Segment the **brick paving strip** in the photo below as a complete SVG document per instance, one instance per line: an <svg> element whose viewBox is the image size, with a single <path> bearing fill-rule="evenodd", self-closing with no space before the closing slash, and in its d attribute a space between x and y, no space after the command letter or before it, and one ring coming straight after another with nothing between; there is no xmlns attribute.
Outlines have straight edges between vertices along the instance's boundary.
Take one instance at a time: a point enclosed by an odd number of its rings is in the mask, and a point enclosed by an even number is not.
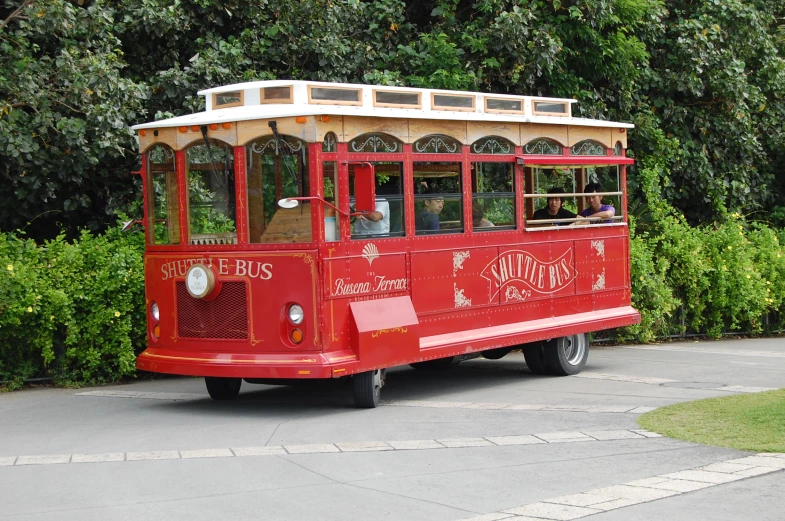
<svg viewBox="0 0 785 521"><path fill-rule="evenodd" d="M354 442L225 448L157 451L93 454L32 455L0 457L0 467L10 466L68 464L207 458L223 458L296 454L309 454L425 450L456 448L482 447L583 442L607 441L658 438L659 434L644 430L578 431L481 437L473 438L450 438L427 440L413 440Z"/></svg>
<svg viewBox="0 0 785 521"><path fill-rule="evenodd" d="M668 473L580 493L557 497L517 507L473 517L460 521L568 521L585 517L595 514L675 496L748 478L782 471L785 467L785 454L762 453L755 455L711 464L677 472Z"/></svg>

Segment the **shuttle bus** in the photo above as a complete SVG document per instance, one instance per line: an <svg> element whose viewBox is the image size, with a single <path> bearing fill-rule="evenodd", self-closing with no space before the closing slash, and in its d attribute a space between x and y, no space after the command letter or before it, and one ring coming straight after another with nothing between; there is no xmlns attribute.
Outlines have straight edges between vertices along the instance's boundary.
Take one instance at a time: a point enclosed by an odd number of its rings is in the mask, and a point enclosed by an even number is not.
<svg viewBox="0 0 785 521"><path fill-rule="evenodd" d="M589 355L589 332L638 323L641 315L631 307L626 180L628 123L572 117L574 100L567 99L367 85L279 80L242 83L204 90L205 111L135 126L141 151L144 198L146 308L148 347L138 356L137 367L146 371L204 377L210 397L221 400L236 398L242 384L350 377L357 407L377 407L388 367L407 365L422 369L442 368L473 355L494 359L520 348L532 373L572 376L583 368Z"/></svg>

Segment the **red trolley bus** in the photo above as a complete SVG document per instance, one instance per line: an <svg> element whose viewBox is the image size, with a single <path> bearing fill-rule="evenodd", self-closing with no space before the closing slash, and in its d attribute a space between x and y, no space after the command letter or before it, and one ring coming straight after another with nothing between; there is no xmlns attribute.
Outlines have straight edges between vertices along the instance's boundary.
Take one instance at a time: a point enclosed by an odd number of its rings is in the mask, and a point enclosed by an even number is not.
<svg viewBox="0 0 785 521"><path fill-rule="evenodd" d="M641 315L631 307L626 187L627 124L571 117L574 100L395 87L281 80L244 83L204 90L206 111L136 126L143 163L146 247L145 263L148 347L136 360L139 370L204 377L213 399L234 399L243 380L252 383L351 377L356 406L376 407L388 368L395 366L436 367L479 354L495 360L520 347L532 372L567 376L579 372L587 362L589 332L637 323Z"/></svg>

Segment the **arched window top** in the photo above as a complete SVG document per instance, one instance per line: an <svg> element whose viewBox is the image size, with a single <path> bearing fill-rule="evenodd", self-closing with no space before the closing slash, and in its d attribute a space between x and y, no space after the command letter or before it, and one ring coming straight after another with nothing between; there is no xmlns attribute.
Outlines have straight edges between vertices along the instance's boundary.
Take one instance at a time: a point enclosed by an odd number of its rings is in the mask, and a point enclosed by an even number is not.
<svg viewBox="0 0 785 521"><path fill-rule="evenodd" d="M614 149L614 156L622 156L623 154L623 146L621 142L620 141L615 144Z"/></svg>
<svg viewBox="0 0 785 521"><path fill-rule="evenodd" d="M588 156L602 156L606 155L606 147L602 144L596 141L587 139L574 144L571 149L571 155Z"/></svg>
<svg viewBox="0 0 785 521"><path fill-rule="evenodd" d="M413 149L414 153L460 153L461 149L461 143L454 138L446 135L436 134L425 136L414 142Z"/></svg>
<svg viewBox="0 0 785 521"><path fill-rule="evenodd" d="M387 134L379 133L363 134L351 140L348 147L350 153L368 152L379 153L400 153L403 149L402 142Z"/></svg>
<svg viewBox="0 0 785 521"><path fill-rule="evenodd" d="M512 142L505 138L496 136L488 136L475 141L471 146L471 152L478 154L512 154L515 150L515 146Z"/></svg>
<svg viewBox="0 0 785 521"><path fill-rule="evenodd" d="M208 164L213 162L220 163L231 163L233 160L233 147L225 142L213 139L209 139L210 147L208 148L203 141L195 141L189 145L186 151L186 157L189 165L198 164Z"/></svg>
<svg viewBox="0 0 785 521"><path fill-rule="evenodd" d="M328 132L325 136L322 145L322 152L337 152L337 138L336 134L332 132Z"/></svg>
<svg viewBox="0 0 785 521"><path fill-rule="evenodd" d="M149 165L174 165L175 159L175 152L169 145L158 143L159 144L154 144L146 150L147 160Z"/></svg>
<svg viewBox="0 0 785 521"><path fill-rule="evenodd" d="M281 135L280 141L273 135L268 135L256 139L247 145L250 151L257 154L278 155L288 155L295 154L307 149L305 142L296 137L285 135Z"/></svg>
<svg viewBox="0 0 785 521"><path fill-rule="evenodd" d="M563 146L555 140L548 138L537 138L530 141L524 145L523 150L525 154L546 155L563 155Z"/></svg>

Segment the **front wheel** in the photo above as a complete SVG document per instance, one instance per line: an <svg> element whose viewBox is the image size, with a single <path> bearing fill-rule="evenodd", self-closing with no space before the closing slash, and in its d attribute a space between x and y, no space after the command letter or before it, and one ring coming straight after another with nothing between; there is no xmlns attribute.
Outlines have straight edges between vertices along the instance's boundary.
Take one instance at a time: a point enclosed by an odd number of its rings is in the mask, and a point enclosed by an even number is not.
<svg viewBox="0 0 785 521"><path fill-rule="evenodd" d="M588 334L578 334L569 336L557 338L545 343L544 348L545 360L551 373L560 376L574 375L580 373L584 367L588 358L589 350L589 341Z"/></svg>
<svg viewBox="0 0 785 521"><path fill-rule="evenodd" d="M242 380L237 378L206 377L205 381L208 392L211 398L215 400L230 400L237 397L241 388Z"/></svg>
<svg viewBox="0 0 785 521"><path fill-rule="evenodd" d="M378 406L380 401L380 391L384 384L385 374L385 370L378 369L357 374L352 377L353 394L356 407L361 408L374 408Z"/></svg>

